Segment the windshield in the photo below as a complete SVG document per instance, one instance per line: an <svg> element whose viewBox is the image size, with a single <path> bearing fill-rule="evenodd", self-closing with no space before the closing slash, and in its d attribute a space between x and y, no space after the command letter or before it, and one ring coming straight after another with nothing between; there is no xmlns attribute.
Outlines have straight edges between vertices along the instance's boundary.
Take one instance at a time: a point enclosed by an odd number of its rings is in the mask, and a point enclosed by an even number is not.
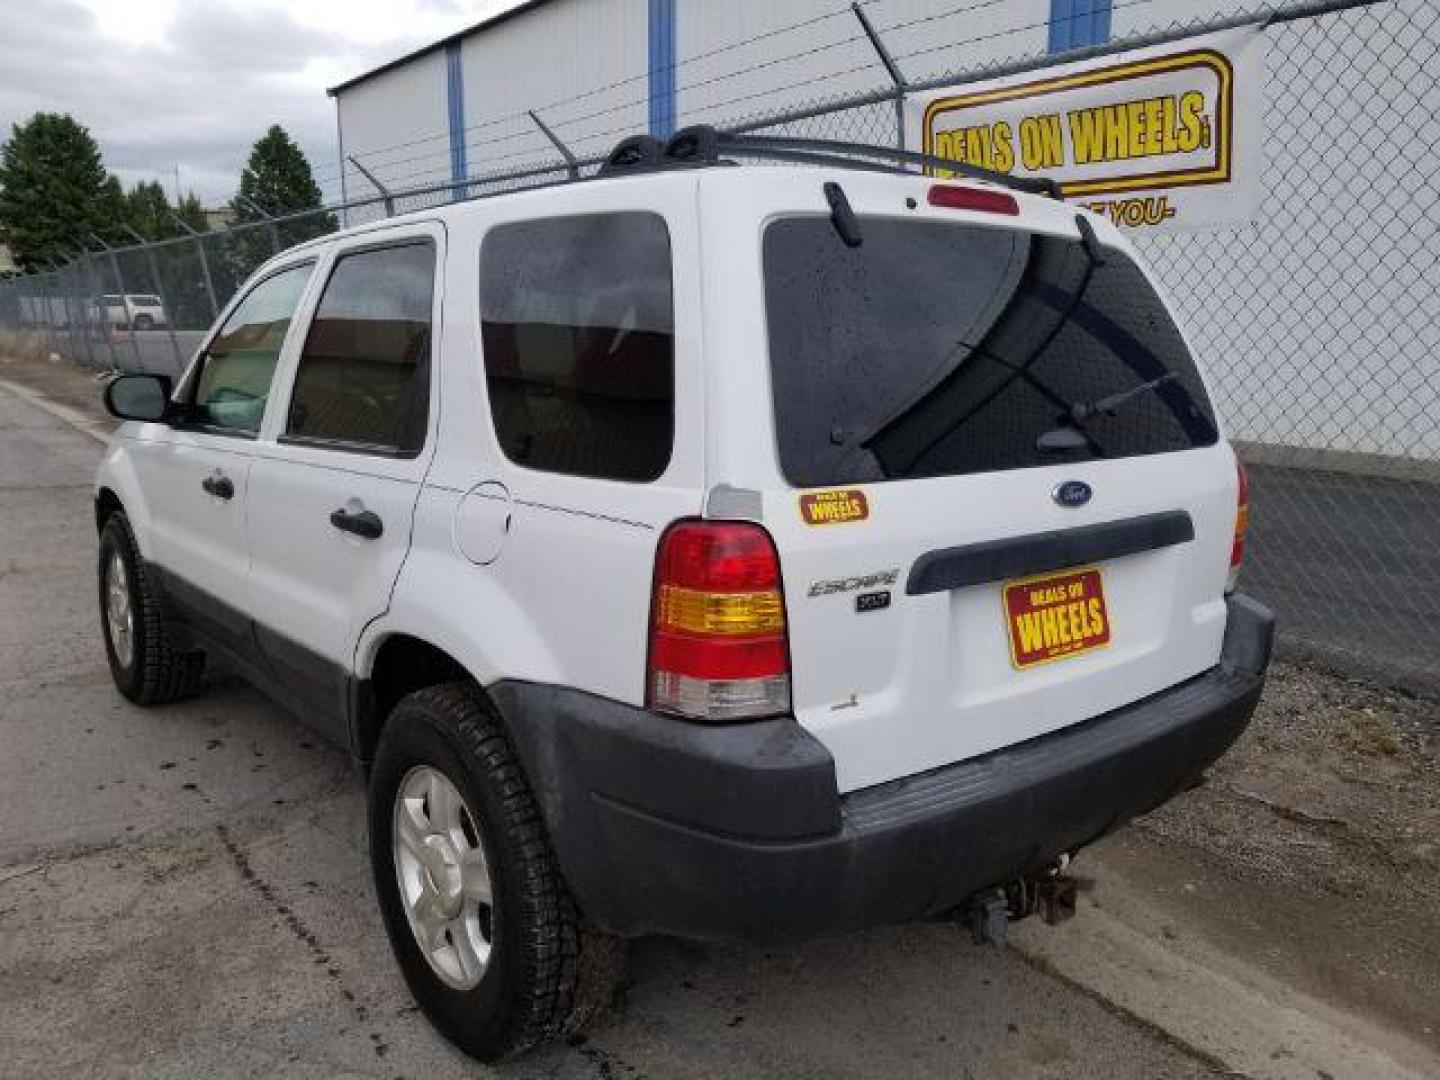
<svg viewBox="0 0 1440 1080"><path fill-rule="evenodd" d="M1162 453L1213 444L1218 436L1209 401L1183 339L1162 302L1137 266L1118 250L1013 229L861 217L861 246L848 248L826 217L794 217L772 222L764 234L764 264L772 378L781 466L790 483L805 487L1024 468L1084 459ZM1054 439L1056 428L1074 429L1073 439Z"/></svg>

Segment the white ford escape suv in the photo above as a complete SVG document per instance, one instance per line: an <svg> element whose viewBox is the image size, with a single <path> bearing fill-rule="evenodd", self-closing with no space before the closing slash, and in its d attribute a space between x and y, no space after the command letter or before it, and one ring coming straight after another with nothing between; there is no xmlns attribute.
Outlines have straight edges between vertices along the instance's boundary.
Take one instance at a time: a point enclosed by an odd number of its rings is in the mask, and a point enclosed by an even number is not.
<svg viewBox="0 0 1440 1080"><path fill-rule="evenodd" d="M132 702L165 703L197 690L206 661L239 671L366 764L374 885L400 967L432 1022L467 1051L491 1060L577 1028L608 997L629 937L652 933L753 940L801 939L960 910L983 939L1035 909L1058 921L1074 897L1063 867L1080 847L1194 783L1248 723L1268 665L1273 617L1233 591L1246 517L1246 488L1186 341L1126 240L1107 223L1019 183L916 154L690 130L669 143L627 139L598 178L431 209L318 239L277 256L241 288L181 380L125 375L108 386L107 404L122 419L96 480L101 619L114 680ZM725 167L740 158L779 157L785 167Z"/></svg>

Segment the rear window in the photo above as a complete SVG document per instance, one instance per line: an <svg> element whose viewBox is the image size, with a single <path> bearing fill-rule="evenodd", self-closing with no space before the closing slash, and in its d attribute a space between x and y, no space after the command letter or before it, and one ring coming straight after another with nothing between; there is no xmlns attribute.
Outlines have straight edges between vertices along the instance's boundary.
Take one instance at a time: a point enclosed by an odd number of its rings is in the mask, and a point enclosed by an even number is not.
<svg viewBox="0 0 1440 1080"><path fill-rule="evenodd" d="M1000 471L1081 460L1154 454L1214 444L1218 431L1196 367L1170 315L1137 266L1118 250L1096 246L1098 263L1081 242L1010 229L861 217L861 246L846 248L827 217L795 217L772 222L764 234L764 266L773 393L781 467L790 483L803 487Z"/></svg>

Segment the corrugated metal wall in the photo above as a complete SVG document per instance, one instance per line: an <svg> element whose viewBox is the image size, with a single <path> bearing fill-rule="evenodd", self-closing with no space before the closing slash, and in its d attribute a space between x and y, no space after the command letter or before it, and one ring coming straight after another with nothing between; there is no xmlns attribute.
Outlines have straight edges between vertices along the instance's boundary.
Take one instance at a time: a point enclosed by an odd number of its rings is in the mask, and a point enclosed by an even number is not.
<svg viewBox="0 0 1440 1080"><path fill-rule="evenodd" d="M534 108L580 156L602 152L626 135L648 130L673 113L677 124L726 121L887 85L887 76L844 0L553 0L467 37L459 43L464 157L470 176L503 171L553 157L547 141L524 113ZM448 89L444 50L421 56L338 93L342 153L355 155L387 185L402 187L451 179L451 93ZM869 6L871 17L896 54L919 53L904 71L913 80L961 67L1045 50L1052 0L1011 0L967 5L951 0L882 0ZM369 189L365 179L347 163L344 182L351 196ZM970 41L962 51L946 47L955 41Z"/></svg>

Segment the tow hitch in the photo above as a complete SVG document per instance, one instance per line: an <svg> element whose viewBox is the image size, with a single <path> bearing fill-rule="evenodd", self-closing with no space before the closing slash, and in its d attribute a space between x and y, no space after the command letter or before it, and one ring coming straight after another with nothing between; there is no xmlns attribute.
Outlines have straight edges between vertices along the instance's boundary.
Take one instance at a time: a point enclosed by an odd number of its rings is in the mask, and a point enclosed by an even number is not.
<svg viewBox="0 0 1440 1080"><path fill-rule="evenodd" d="M976 943L1004 947L1010 922L1038 914L1047 925L1057 925L1075 917L1077 906L1077 889L1075 879L1068 875L1069 856L1063 854L1054 865L1035 875L978 894L970 899L964 907L966 922Z"/></svg>

